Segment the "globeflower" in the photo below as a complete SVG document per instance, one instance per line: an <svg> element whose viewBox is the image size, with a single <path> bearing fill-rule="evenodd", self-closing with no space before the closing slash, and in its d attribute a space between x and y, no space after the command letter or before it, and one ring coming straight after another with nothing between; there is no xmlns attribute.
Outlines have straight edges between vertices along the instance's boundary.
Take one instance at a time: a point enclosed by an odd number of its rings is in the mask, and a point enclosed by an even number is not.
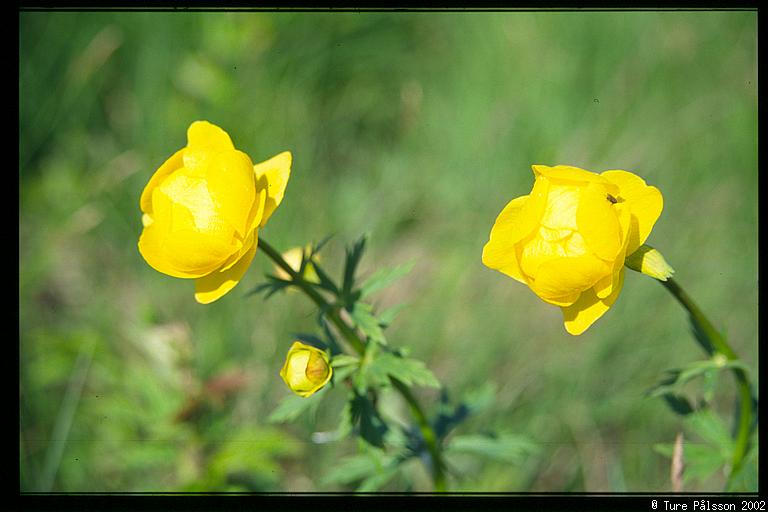
<svg viewBox="0 0 768 512"><path fill-rule="evenodd" d="M581 334L610 308L617 299L623 284L625 258L635 252L648 237L663 208L663 197L657 188L647 185L642 178L624 170L610 170L598 174L575 167L563 165L554 166L532 165L535 179L531 194L511 200L498 216L483 251L482 260L487 267L497 270L528 286L540 299L562 308L565 328L572 336Z"/></svg>
<svg viewBox="0 0 768 512"><path fill-rule="evenodd" d="M140 198L143 229L138 244L139 251L148 264L158 271L173 277L195 279L195 299L200 303L207 304L219 299L237 285L249 266L257 249L259 228L263 227L282 200L290 173L292 155L286 151L254 166L249 156L235 148L228 134L221 128L206 121L194 121L187 130L188 145L174 153L151 177Z"/></svg>
<svg viewBox="0 0 768 512"><path fill-rule="evenodd" d="M280 375L291 390L302 397L309 397L328 383L332 375L332 369L329 362L329 358L326 352L310 345L305 344L299 341L295 341L287 353L285 364L281 370Z"/></svg>

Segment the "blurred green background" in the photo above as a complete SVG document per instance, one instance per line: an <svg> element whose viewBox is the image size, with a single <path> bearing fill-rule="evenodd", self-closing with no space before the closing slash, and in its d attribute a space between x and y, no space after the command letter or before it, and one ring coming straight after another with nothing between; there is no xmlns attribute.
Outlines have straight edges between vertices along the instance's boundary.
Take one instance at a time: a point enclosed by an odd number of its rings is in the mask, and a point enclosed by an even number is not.
<svg viewBox="0 0 768 512"><path fill-rule="evenodd" d="M357 451L353 440L318 445L311 434L334 428L344 396L330 393L316 415L283 427L265 419L290 392L277 375L295 333L314 331L314 306L298 293L243 298L272 266L261 254L237 289L210 306L195 303L192 283L157 273L143 261L136 247L141 227L138 197L155 168L185 143L186 127L199 118L225 127L237 146L258 162L287 149L295 158L285 200L260 235L282 250L334 235L322 255L327 268L338 274L345 245L369 232L369 250L360 267L364 277L381 266L416 261L412 274L374 297L377 307L408 303L387 333L389 341L425 361L454 397L493 389L494 405L459 427L462 433L494 430L527 436L539 449L516 464L456 462L465 475L450 482L454 491L669 491L669 463L652 446L673 441L683 422L661 400L642 396L664 371L704 357L690 335L685 312L660 285L629 271L619 301L580 338L566 334L559 309L545 304L522 285L481 265L481 252L495 218L509 200L529 192L533 179L530 164L571 164L595 171L626 168L662 190L666 206L649 240L676 269L679 282L722 329L757 378L757 12L679 12L308 13L296 12L20 12L19 129L20 474L23 491L345 490L323 479L339 458ZM419 464L390 484L384 490L430 490L430 481ZM734 387L730 375L722 374L716 409L729 418ZM722 490L724 476L717 474L685 490ZM429 409L437 402L435 390L418 390Z"/></svg>

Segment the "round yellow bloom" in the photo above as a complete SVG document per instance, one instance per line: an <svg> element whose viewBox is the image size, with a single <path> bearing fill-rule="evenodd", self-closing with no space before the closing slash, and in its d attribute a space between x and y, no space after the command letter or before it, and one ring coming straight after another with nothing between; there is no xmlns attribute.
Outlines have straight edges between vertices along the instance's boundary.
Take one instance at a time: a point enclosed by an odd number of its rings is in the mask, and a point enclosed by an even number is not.
<svg viewBox="0 0 768 512"><path fill-rule="evenodd" d="M280 375L291 390L302 397L308 397L316 392L328 383L332 375L332 369L329 363L329 358L326 352L310 345L305 344L299 341L295 341L287 353L285 364L281 370Z"/></svg>
<svg viewBox="0 0 768 512"><path fill-rule="evenodd" d="M205 121L194 121L187 130L188 144L169 158L151 177L140 198L143 228L138 244L139 251L150 266L159 271L174 277L195 279L197 301L206 304L215 301L231 290L241 279L255 255L258 239L258 229L264 225L281 201L290 173L292 157L290 152L284 152L264 162L254 165L248 155L236 150L228 134L217 126Z"/></svg>
<svg viewBox="0 0 768 512"><path fill-rule="evenodd" d="M660 191L634 174L621 170L612 170L597 174L576 167L561 165L556 166L532 165L535 180L531 194L511 200L498 216L483 251L482 261L488 267L499 271L529 286L542 300L562 308L566 330L573 335L581 334L611 307L619 295L623 282L625 258L639 248L649 235L663 208L663 200Z"/></svg>

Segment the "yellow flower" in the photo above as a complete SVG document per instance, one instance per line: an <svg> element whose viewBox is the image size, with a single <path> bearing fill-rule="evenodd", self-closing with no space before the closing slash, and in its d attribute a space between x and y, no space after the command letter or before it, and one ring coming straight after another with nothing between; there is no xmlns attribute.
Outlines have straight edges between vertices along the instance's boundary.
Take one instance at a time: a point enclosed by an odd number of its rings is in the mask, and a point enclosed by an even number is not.
<svg viewBox="0 0 768 512"><path fill-rule="evenodd" d="M287 353L286 361L281 371L280 375L291 390L302 397L309 397L328 383L332 375L332 371L327 353L317 348L303 343L299 341L295 341Z"/></svg>
<svg viewBox="0 0 768 512"><path fill-rule="evenodd" d="M143 228L138 244L139 251L151 267L173 277L195 279L195 299L203 305L217 300L236 286L249 266L256 252L259 228L263 227L282 199L290 173L292 157L290 152L284 152L254 166L248 155L236 149L227 133L217 126L205 121L194 121L187 130L188 144L170 157L151 177L140 198Z"/></svg>
<svg viewBox="0 0 768 512"><path fill-rule="evenodd" d="M625 258L639 248L649 235L663 208L663 200L660 191L634 174L621 170L612 170L597 174L576 167L561 165L556 166L532 165L535 180L531 194L511 200L498 216L483 251L482 263L527 285L544 301L562 308L566 330L573 335L581 334L610 308L617 299L623 283Z"/></svg>
<svg viewBox="0 0 768 512"><path fill-rule="evenodd" d="M301 266L302 258L308 259L311 253L311 248L309 245L305 247L295 247L288 250L282 254L282 258L294 271L298 273ZM302 277L306 281L312 283L319 283L320 281L312 261L313 260L321 261L319 255L313 255L311 260L307 261ZM285 280L291 279L287 272L275 264L275 275L279 278ZM292 288L288 288L288 292L293 291Z"/></svg>

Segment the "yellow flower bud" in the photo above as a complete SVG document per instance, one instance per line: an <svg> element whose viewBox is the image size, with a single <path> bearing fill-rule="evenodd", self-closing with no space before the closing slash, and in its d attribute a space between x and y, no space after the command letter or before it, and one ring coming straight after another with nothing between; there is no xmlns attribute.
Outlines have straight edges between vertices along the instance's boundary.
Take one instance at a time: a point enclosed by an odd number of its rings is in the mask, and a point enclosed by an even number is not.
<svg viewBox="0 0 768 512"><path fill-rule="evenodd" d="M332 369L329 363L329 358L326 352L310 345L305 344L299 341L295 341L287 353L285 364L281 370L280 375L291 390L302 397L309 397L328 383L332 375Z"/></svg>
<svg viewBox="0 0 768 512"><path fill-rule="evenodd" d="M675 271L666 261L660 252L653 248L647 245L642 245L639 249L626 258L625 265L631 269L642 273L659 280L665 281L673 275Z"/></svg>
<svg viewBox="0 0 768 512"><path fill-rule="evenodd" d="M535 180L531 194L510 201L498 216L483 251L483 264L525 284L545 302L562 307L566 331L574 335L581 334L613 305L623 285L625 256L636 251L645 241L663 208L663 199L659 191L634 174L618 169L597 174L576 167L560 165L554 167L532 165Z"/></svg>
<svg viewBox="0 0 768 512"><path fill-rule="evenodd" d="M281 255L284 260L295 272L299 272L301 265L302 258L307 259L310 254L310 246L303 247L295 247L288 250ZM303 277L305 281L313 283L319 283L320 281L312 261L308 261L305 266ZM290 280L288 273L279 266L275 265L275 275L279 278L285 280ZM320 260L319 255L313 255L312 259ZM287 291L293 291L290 287Z"/></svg>
<svg viewBox="0 0 768 512"><path fill-rule="evenodd" d="M187 131L187 146L174 153L152 176L140 197L143 229L138 244L139 251L149 265L158 271L174 277L195 279L196 288L195 299L201 303L213 302L231 290L241 279L254 257L258 241L258 228L263 226L281 201L290 174L291 152L284 152L264 162L254 165L248 155L236 149L227 133L217 126L205 121L194 121Z"/></svg>

